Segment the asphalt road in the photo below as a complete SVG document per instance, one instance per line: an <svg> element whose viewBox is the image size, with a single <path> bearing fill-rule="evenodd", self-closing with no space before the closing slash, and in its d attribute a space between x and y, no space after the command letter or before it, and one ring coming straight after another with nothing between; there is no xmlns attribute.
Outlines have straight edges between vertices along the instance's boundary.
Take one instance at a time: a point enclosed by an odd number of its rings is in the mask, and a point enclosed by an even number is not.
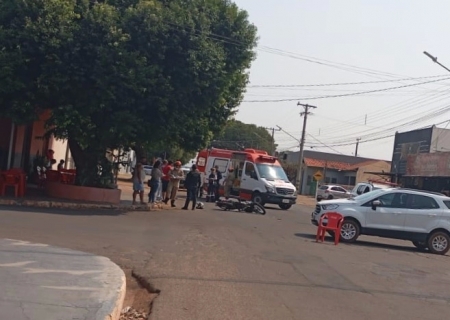
<svg viewBox="0 0 450 320"><path fill-rule="evenodd" d="M240 319L344 319L348 320L371 319L446 319L450 311L450 281L449 256L439 256L418 252L409 242L362 237L357 244L334 246L331 242L314 243L315 228L309 222L311 208L298 206L288 211L269 209L266 216L216 210L210 205L203 211L132 212L112 215L106 210L97 213L13 210L0 209L0 238L11 238L50 244L107 256L124 268L133 268L149 279L161 293L154 303L151 319L191 320Z"/></svg>

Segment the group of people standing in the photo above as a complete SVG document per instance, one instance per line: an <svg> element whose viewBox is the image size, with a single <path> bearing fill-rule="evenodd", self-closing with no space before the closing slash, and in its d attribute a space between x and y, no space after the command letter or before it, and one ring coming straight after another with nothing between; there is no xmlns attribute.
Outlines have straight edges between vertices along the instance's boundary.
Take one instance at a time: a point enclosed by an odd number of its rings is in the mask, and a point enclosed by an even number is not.
<svg viewBox="0 0 450 320"><path fill-rule="evenodd" d="M176 207L175 202L180 185L180 181L186 178L184 183L187 193L186 200L182 210L188 210L189 205L192 201L192 210L195 210L197 202L197 196L201 190L202 186L201 175L195 164L193 164L189 173L184 178L184 173L182 169L182 165L180 161L173 162L165 160L162 162L158 159L153 165L150 178L148 182L150 189L148 203L153 205L159 197L166 205L170 201L171 207ZM136 198L139 194L140 203L144 205L144 181L146 177L142 162L138 162L133 173L133 204L136 204ZM220 198L219 190L223 176L217 165L211 171L207 179L208 184L206 201L213 201Z"/></svg>
<svg viewBox="0 0 450 320"><path fill-rule="evenodd" d="M177 160L174 164L172 161L165 160L162 162L158 160L154 162L148 184L150 191L148 195L148 203L153 205L159 197L166 205L170 199L171 207L175 207L175 200L180 185L180 181L184 178L184 174L181 168L181 162ZM133 204L136 204L136 198L138 194L141 202L139 203L144 204L144 183L146 176L142 162L137 163L133 172Z"/></svg>

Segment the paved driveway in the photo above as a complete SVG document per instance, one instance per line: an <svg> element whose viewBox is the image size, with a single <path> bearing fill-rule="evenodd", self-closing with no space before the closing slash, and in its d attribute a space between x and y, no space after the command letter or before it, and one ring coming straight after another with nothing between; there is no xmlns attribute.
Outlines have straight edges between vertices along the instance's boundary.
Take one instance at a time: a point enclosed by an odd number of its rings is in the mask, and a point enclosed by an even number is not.
<svg viewBox="0 0 450 320"><path fill-rule="evenodd" d="M314 243L315 228L309 224L311 208L298 206L288 211L269 209L266 216L216 210L208 203L204 211L133 212L113 215L106 211L96 213L43 211L0 210L0 237L34 241L91 252L109 257L124 268L133 268L150 280L162 292L154 303L152 319L190 320L217 319L344 319L348 320L371 319L445 319L450 312L450 283L449 256L437 256L418 252L409 242L364 237L356 244L335 246L330 242Z"/></svg>

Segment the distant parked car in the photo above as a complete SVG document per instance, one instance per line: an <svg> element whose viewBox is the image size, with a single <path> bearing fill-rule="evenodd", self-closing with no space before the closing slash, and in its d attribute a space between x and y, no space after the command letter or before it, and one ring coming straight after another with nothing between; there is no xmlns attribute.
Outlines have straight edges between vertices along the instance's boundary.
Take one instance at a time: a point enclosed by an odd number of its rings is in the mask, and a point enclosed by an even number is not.
<svg viewBox="0 0 450 320"><path fill-rule="evenodd" d="M361 182L363 183L358 183L352 190L351 192L352 196L356 196L370 192L374 190L385 189L391 188L396 186L395 184L389 183L383 183L365 182Z"/></svg>
<svg viewBox="0 0 450 320"><path fill-rule="evenodd" d="M146 175L151 175L152 169L153 167L149 165L143 165L143 169Z"/></svg>
<svg viewBox="0 0 450 320"><path fill-rule="evenodd" d="M317 201L326 200L345 198L348 198L352 195L349 191L338 185L324 185L320 186L317 192Z"/></svg>
<svg viewBox="0 0 450 320"><path fill-rule="evenodd" d="M181 180L180 181L180 189L185 189L184 183L185 181L186 175L189 173L190 169L188 168L182 168L184 174L184 178Z"/></svg>

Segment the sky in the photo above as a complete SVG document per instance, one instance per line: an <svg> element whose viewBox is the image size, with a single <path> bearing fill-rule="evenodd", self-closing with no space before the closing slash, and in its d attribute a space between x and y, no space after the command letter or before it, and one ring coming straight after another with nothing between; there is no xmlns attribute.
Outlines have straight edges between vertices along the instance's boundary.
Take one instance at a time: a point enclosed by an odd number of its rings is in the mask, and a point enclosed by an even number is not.
<svg viewBox="0 0 450 320"><path fill-rule="evenodd" d="M248 12L250 21L258 28L259 41L256 49L257 57L250 70L250 80L244 100L236 116L237 120L270 128L279 126L284 130L275 132L275 138L279 151L298 150L303 120L300 116L303 107L297 105L298 102L315 106L307 122L305 148L319 151L354 155L356 142L360 138L358 156L390 160L392 155L395 131L403 132L436 124L446 128L450 115L450 73L425 56L422 51L427 51L438 58L439 62L450 68L450 23L448 17L450 10L450 1L384 0L234 0L237 5ZM338 97L329 97L343 94L350 96ZM292 101L270 101L287 99ZM374 90L383 91L367 93Z"/></svg>

